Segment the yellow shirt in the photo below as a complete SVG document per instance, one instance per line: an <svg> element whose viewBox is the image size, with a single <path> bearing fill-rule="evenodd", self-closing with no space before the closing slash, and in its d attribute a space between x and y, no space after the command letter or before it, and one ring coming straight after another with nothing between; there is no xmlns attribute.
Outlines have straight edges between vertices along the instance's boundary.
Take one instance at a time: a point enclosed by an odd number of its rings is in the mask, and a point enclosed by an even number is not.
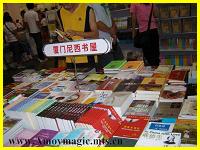
<svg viewBox="0 0 200 150"><path fill-rule="evenodd" d="M86 17L86 13L87 5L85 4L79 4L79 5L73 13L70 12L63 8L61 8L60 13L61 18L63 26L64 31L71 30L84 32L85 28ZM88 61L86 56L76 56L76 63L87 63ZM72 39L74 40L78 40L83 39L83 37L77 36L73 36ZM71 57L66 57L66 61L67 63L71 63Z"/></svg>

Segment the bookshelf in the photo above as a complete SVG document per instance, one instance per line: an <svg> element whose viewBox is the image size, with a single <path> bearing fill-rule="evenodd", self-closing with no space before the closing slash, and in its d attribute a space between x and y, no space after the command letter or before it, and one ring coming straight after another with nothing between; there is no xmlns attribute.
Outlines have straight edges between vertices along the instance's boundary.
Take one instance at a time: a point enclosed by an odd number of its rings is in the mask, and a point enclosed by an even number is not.
<svg viewBox="0 0 200 150"><path fill-rule="evenodd" d="M158 26L160 41L160 48L161 58L167 58L176 56L177 57L184 55L190 58L196 58L196 53L197 53L196 49L197 29L197 4L156 4L159 11L159 15L156 19L158 22ZM118 35L121 46L123 50L141 50L137 49L133 46L133 41L131 33L132 32L131 23L130 4L117 4L123 6L117 6L113 7L111 3L111 14L118 27ZM188 60L188 62L192 62L197 60ZM161 28L164 27L166 31ZM190 63L185 65L191 65Z"/></svg>

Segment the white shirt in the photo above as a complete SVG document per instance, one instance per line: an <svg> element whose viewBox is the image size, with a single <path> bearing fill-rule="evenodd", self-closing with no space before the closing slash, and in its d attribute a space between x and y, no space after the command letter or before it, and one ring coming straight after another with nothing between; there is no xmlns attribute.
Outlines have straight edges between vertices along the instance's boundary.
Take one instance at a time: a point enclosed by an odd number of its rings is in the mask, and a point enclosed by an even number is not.
<svg viewBox="0 0 200 150"><path fill-rule="evenodd" d="M41 25L44 26L48 26L48 24L46 18L43 18L41 21Z"/></svg>
<svg viewBox="0 0 200 150"><path fill-rule="evenodd" d="M24 21L28 24L30 31L30 33L39 33L40 31L40 30L36 22L39 21L38 13L33 10L31 10L27 11L24 15Z"/></svg>
<svg viewBox="0 0 200 150"><path fill-rule="evenodd" d="M4 30L6 41L9 43L18 41L18 40L14 34L12 32L15 30L17 30L17 28L15 24L11 22L6 22L4 26ZM7 29L6 27L7 25ZM12 31L9 31L10 30Z"/></svg>
<svg viewBox="0 0 200 150"><path fill-rule="evenodd" d="M94 11L96 18L96 22L100 21L102 22L109 27L112 27L112 21L109 9L105 9L104 7L99 4L90 4L90 8L91 6L94 10ZM110 41L111 41L111 37L109 33L105 32L99 30L99 38L104 38Z"/></svg>

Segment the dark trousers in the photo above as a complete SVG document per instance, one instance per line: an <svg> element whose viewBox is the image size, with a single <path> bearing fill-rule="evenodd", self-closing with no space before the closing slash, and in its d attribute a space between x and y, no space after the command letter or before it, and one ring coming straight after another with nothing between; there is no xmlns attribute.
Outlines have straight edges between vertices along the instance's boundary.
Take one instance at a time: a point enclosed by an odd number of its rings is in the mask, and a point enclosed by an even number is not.
<svg viewBox="0 0 200 150"><path fill-rule="evenodd" d="M159 56L160 56L159 43L159 37L157 29L151 29L150 32L151 42L150 46L149 44L146 44L142 45L143 55L145 65L155 66L159 66L160 61ZM142 32L141 35L143 34Z"/></svg>
<svg viewBox="0 0 200 150"><path fill-rule="evenodd" d="M41 32L37 33L32 33L30 34L33 38L36 44L38 56L40 60L41 58L43 61L45 57L42 50L43 48L43 44L42 39Z"/></svg>
<svg viewBox="0 0 200 150"><path fill-rule="evenodd" d="M21 63L22 61L22 55L23 51L21 47L20 48L20 44L17 40L17 42L13 42L9 43L9 49L13 52L13 56L14 62Z"/></svg>

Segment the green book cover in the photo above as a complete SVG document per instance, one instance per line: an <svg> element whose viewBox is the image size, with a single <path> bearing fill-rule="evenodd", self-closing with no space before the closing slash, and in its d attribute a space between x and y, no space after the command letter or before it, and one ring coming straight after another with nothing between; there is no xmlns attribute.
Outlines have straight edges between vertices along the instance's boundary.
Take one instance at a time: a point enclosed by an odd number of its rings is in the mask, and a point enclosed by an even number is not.
<svg viewBox="0 0 200 150"><path fill-rule="evenodd" d="M117 70L120 69L126 62L126 60L114 60L116 61L111 61L109 64L104 67L104 69L114 69L112 70L117 69Z"/></svg>

